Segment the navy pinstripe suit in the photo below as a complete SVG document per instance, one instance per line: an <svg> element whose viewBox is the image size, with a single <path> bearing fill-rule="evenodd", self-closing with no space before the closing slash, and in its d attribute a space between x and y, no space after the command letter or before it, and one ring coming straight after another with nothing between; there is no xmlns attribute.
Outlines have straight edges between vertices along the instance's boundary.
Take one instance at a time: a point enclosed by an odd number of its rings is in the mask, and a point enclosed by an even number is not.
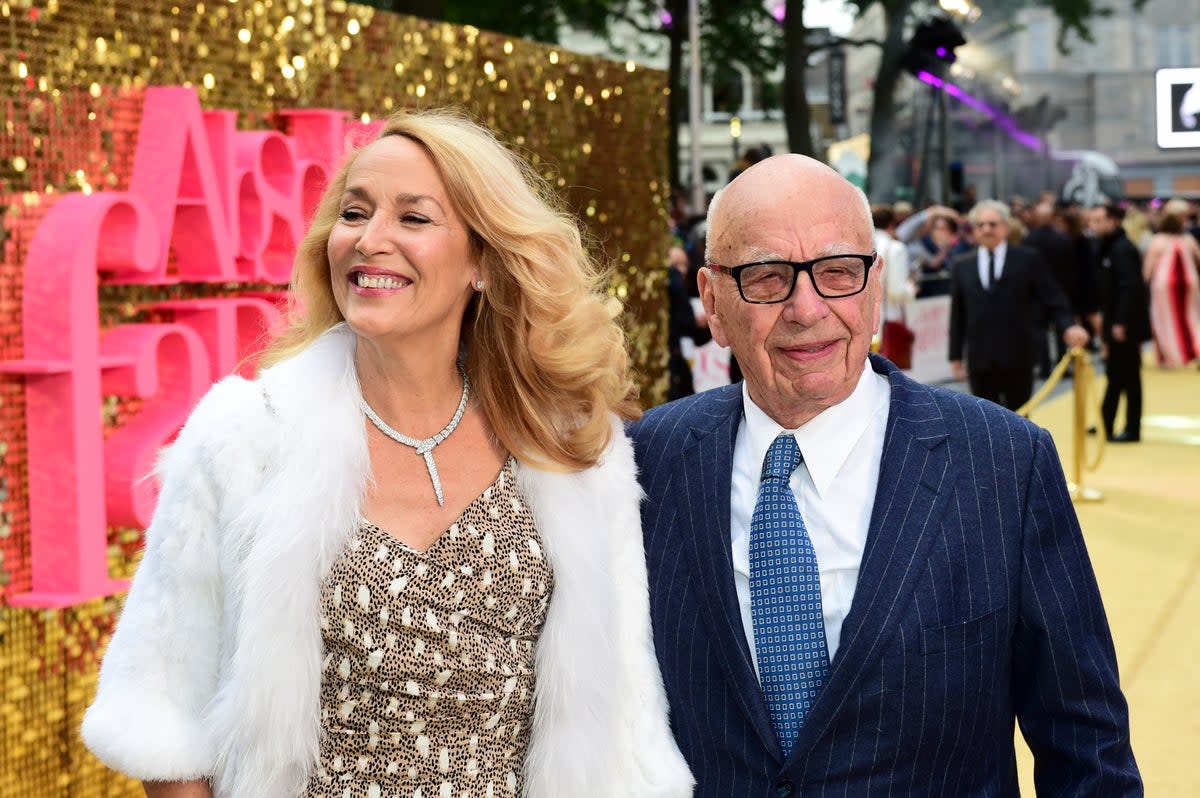
<svg viewBox="0 0 1200 798"><path fill-rule="evenodd" d="M737 604L730 553L730 494L733 445L742 414L741 385L717 389L650 410L631 430L647 496L643 516L654 634L677 739L698 780L696 795L705 798L788 796L1017 796L1013 735L1015 718L1036 757L1036 782L1040 796L1141 796L1140 780L1129 742L1126 703L1120 691L1111 635L1052 440L1047 432L990 402L913 382L884 359L872 357L870 366L890 379L891 399L879 484L856 592L828 678L791 755L784 761L754 672Z"/></svg>

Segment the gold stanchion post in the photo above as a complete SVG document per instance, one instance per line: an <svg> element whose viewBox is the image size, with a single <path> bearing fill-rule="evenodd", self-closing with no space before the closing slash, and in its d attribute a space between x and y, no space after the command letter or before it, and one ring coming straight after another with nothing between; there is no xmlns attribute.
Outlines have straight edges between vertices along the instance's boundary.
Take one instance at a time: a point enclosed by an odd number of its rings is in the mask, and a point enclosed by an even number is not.
<svg viewBox="0 0 1200 798"><path fill-rule="evenodd" d="M1073 448L1072 480L1067 483L1072 500L1076 502L1090 502L1103 500L1103 495L1099 491L1085 487L1083 483L1085 456L1084 452L1087 432L1087 393L1093 382L1093 376L1087 351L1080 347L1074 347L1071 352L1074 373L1073 388L1074 399Z"/></svg>

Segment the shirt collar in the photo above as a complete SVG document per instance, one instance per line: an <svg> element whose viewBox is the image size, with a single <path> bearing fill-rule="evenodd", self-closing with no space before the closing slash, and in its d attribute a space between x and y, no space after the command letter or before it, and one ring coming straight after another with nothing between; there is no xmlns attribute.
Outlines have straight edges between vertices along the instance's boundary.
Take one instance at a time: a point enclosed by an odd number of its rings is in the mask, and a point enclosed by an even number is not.
<svg viewBox="0 0 1200 798"><path fill-rule="evenodd" d="M994 248L995 257L997 264L1003 264L1007 250L1007 241L1003 240ZM988 249L981 245L978 248L978 262L981 264L987 264Z"/></svg>
<svg viewBox="0 0 1200 798"><path fill-rule="evenodd" d="M856 387L847 399L826 409L798 429L786 430L771 418L753 402L743 381L744 421L748 442L755 462L761 464L771 443L784 431L794 434L818 495L824 497L846 460L880 408L886 408L890 396L888 380L873 370L867 360Z"/></svg>

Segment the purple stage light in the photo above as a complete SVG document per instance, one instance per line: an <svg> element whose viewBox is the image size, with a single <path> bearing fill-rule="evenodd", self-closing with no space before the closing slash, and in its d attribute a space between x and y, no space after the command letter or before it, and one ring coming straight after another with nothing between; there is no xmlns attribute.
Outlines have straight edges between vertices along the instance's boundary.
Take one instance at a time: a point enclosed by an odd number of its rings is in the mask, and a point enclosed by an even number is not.
<svg viewBox="0 0 1200 798"><path fill-rule="evenodd" d="M771 13L778 23L783 23L786 16L786 3L782 2L774 6Z"/></svg>
<svg viewBox="0 0 1200 798"><path fill-rule="evenodd" d="M668 28L672 26L673 20L673 16L669 11L664 9L660 13L660 20L663 26Z"/></svg>
<svg viewBox="0 0 1200 798"><path fill-rule="evenodd" d="M990 118L1013 139L1027 148L1040 153L1045 151L1045 144L1041 138L1020 129L1012 118L981 100L969 94L956 85L940 78L926 71L919 71L916 76L921 81L941 89L947 94Z"/></svg>
<svg viewBox="0 0 1200 798"><path fill-rule="evenodd" d="M936 55L940 58L945 58L947 53L946 47L937 47L936 50Z"/></svg>

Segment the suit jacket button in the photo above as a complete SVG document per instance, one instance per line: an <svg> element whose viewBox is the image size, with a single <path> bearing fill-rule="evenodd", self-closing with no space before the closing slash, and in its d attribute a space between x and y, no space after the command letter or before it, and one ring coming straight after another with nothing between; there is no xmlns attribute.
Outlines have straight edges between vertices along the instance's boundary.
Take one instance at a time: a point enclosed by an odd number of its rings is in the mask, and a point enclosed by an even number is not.
<svg viewBox="0 0 1200 798"><path fill-rule="evenodd" d="M793 781L784 777L776 782L776 793L779 798L792 798L795 794L795 787Z"/></svg>

